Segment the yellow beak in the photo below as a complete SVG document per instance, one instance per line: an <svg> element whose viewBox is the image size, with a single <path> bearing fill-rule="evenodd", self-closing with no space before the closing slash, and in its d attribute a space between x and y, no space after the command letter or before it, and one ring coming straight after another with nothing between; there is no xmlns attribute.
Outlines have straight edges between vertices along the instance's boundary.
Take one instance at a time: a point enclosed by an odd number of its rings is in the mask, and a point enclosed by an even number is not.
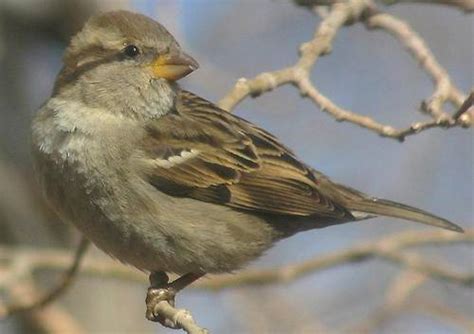
<svg viewBox="0 0 474 334"><path fill-rule="evenodd" d="M163 78L171 81L175 81L189 74L195 70L199 67L198 63L190 56L182 52L172 52L158 56L152 63L151 66L154 78Z"/></svg>

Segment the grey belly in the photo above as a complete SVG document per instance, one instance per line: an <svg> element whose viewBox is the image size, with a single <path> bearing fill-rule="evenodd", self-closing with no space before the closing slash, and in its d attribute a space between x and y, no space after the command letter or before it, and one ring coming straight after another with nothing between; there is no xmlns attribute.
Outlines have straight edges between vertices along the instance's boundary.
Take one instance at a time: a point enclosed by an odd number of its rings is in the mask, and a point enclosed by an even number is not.
<svg viewBox="0 0 474 334"><path fill-rule="evenodd" d="M131 175L122 176L121 182L114 182L113 186L93 179L98 175L86 175L73 172L71 168L51 162L44 164L39 173L48 199L63 219L73 224L100 249L119 260L143 270L152 271L166 271L179 273L196 272L220 273L236 270L259 256L281 236L264 219L217 205L184 198L175 198L160 192L144 181Z"/></svg>

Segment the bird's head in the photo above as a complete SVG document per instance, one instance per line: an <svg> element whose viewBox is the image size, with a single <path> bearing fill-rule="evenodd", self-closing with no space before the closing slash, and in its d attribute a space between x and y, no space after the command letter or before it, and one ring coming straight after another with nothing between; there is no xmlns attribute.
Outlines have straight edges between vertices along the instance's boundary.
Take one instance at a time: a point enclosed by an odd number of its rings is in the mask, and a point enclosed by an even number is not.
<svg viewBox="0 0 474 334"><path fill-rule="evenodd" d="M183 51L172 35L159 23L145 16L125 11L114 11L92 17L78 34L73 37L64 55L64 66L56 82L55 89L55 94L72 88L83 91L86 100L100 105L105 104L111 100L123 102L130 105L129 99L134 101L138 91L146 100L154 98L145 94L158 90L164 97L169 89L173 90L175 81L187 75L198 68L198 63Z"/></svg>

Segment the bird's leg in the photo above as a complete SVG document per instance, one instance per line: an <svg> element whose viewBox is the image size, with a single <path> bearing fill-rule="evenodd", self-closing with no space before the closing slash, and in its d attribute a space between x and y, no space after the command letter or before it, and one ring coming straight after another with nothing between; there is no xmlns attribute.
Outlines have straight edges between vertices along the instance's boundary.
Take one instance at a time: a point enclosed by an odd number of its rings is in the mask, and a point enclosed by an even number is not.
<svg viewBox="0 0 474 334"><path fill-rule="evenodd" d="M158 322L167 327L170 327L165 318L155 313L155 308L160 302L165 301L174 307L175 303L175 297L177 293L204 275L203 273L189 273L182 276L170 283L168 275L164 272L152 272L149 277L150 282L150 286L148 289L146 300L147 309L146 316L148 320Z"/></svg>

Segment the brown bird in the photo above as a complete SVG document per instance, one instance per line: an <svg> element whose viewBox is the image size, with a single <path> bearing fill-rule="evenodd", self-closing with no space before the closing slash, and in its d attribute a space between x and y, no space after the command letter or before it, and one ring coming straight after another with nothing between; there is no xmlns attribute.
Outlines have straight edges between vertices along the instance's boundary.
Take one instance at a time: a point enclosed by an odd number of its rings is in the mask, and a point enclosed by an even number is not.
<svg viewBox="0 0 474 334"><path fill-rule="evenodd" d="M176 81L198 68L197 62L183 52L173 36L160 24L144 16L124 11L117 11L94 16L72 40L64 55L64 66L59 74L51 97L38 112L33 123L33 153L38 177L50 203L63 219L72 223L99 248L121 261L164 278L163 271L184 274L181 278L169 285L166 279L151 294L152 298L172 299L175 292L205 274L231 272L254 260L277 241L301 231L365 219L381 215L409 220L461 232L461 228L447 220L410 206L369 196L348 187L333 182L301 161L272 135L255 125L221 109L211 102L180 88Z"/></svg>

